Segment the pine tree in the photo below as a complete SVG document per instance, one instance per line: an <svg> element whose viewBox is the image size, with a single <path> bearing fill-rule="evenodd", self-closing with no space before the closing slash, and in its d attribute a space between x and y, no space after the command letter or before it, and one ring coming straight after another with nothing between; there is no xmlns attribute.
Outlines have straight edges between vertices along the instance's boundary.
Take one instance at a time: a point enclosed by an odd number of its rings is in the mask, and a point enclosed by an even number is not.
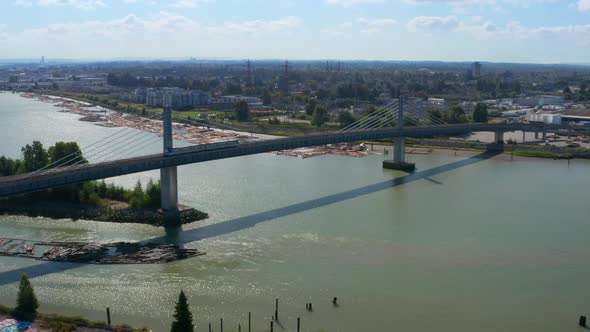
<svg viewBox="0 0 590 332"><path fill-rule="evenodd" d="M14 316L18 319L25 320L32 320L36 317L37 311L39 304L34 292L33 288L26 275L27 274L22 274L21 280L17 297L17 306L13 312Z"/></svg>
<svg viewBox="0 0 590 332"><path fill-rule="evenodd" d="M175 308L175 312L174 317L175 321L172 323L171 332L193 332L194 330L192 316L187 299L183 291L181 291L177 302Z"/></svg>

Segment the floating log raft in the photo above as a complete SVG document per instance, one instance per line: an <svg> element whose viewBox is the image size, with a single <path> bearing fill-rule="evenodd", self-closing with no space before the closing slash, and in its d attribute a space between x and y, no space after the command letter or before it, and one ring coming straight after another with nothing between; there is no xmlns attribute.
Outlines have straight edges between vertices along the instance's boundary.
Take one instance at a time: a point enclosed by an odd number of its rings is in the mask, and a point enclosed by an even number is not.
<svg viewBox="0 0 590 332"><path fill-rule="evenodd" d="M0 256L12 256L30 258L45 261L99 264L160 264L190 258L206 254L196 249L185 249L175 245L171 245L152 243L131 243L123 242L106 244L75 242L36 242L24 240L0 238Z"/></svg>
<svg viewBox="0 0 590 332"><path fill-rule="evenodd" d="M368 155L367 149L364 144L341 143L339 144L331 144L306 148L302 148L296 149L271 152L271 154L278 155L294 156L295 157L306 158L325 155L331 154L332 155L356 157L363 157Z"/></svg>

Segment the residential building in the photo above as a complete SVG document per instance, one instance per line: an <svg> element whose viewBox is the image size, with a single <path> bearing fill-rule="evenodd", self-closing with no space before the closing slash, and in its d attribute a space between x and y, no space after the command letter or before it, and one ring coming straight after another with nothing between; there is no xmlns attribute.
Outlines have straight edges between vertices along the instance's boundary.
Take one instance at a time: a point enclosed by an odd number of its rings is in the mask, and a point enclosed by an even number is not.
<svg viewBox="0 0 590 332"><path fill-rule="evenodd" d="M139 103L143 103L153 107L170 107L176 109L183 109L192 108L198 106L202 106L210 104L210 95L205 92L197 90L186 90L179 88L139 88L131 92L129 97L133 101Z"/></svg>

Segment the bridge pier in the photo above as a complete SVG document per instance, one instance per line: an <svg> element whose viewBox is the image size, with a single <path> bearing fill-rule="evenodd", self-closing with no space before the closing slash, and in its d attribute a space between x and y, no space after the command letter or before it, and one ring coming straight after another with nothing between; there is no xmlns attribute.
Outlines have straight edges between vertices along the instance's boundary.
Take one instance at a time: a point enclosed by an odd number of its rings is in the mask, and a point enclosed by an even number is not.
<svg viewBox="0 0 590 332"><path fill-rule="evenodd" d="M161 182L161 207L166 217L173 217L177 215L179 211L178 208L178 191L177 166L163 168L160 170ZM163 150L164 154L172 151L173 147L173 135L172 124L171 109L165 107L163 117Z"/></svg>
<svg viewBox="0 0 590 332"><path fill-rule="evenodd" d="M494 143L497 144L504 144L504 132L495 132L494 135Z"/></svg>
<svg viewBox="0 0 590 332"><path fill-rule="evenodd" d="M395 170L400 170L408 172L411 172L415 170L415 164L406 162L405 153L405 137L397 137L393 139L393 160L383 160L383 168ZM397 126L399 130L403 129L404 118L403 115L403 99L401 96L399 99L399 106L398 121Z"/></svg>
<svg viewBox="0 0 590 332"><path fill-rule="evenodd" d="M177 173L177 167L170 167L168 168L164 168L160 170L161 182L161 206L163 211L168 214L169 213L173 214L178 212L178 196Z"/></svg>
<svg viewBox="0 0 590 332"><path fill-rule="evenodd" d="M542 135L542 141L545 142L547 138L547 131L545 130L543 130Z"/></svg>

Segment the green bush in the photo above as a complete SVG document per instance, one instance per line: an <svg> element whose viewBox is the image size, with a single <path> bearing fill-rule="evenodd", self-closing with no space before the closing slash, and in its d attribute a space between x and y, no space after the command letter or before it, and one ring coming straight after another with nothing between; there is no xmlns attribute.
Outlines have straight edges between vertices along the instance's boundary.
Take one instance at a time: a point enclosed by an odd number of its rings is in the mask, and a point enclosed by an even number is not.
<svg viewBox="0 0 590 332"><path fill-rule="evenodd" d="M1 314L5 314L9 315L11 314L13 309L7 306L5 306L1 304L0 305L0 312Z"/></svg>

